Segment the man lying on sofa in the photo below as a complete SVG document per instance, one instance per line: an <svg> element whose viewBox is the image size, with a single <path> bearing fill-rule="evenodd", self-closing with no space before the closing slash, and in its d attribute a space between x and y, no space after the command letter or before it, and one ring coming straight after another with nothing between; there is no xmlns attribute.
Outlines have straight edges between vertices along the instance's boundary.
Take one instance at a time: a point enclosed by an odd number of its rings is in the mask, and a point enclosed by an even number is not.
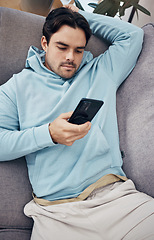
<svg viewBox="0 0 154 240"><path fill-rule="evenodd" d="M154 229L153 225L154 219L154 201L151 197L136 190L132 181L127 179L122 169L122 162L119 144L116 111L116 92L119 86L123 82L134 67L142 47L143 31L135 26L113 18L81 11L72 4L53 10L46 19L43 29L43 35L41 41L43 51L30 46L25 69L20 73L15 75L6 83L0 87L0 160L10 160L26 155L29 176L33 189L34 199L26 205L24 210L26 215L33 218L34 224L31 239L36 240L60 239L75 240L98 240L143 239L150 240L154 239ZM78 103L83 98L102 100L104 104L91 122L88 121L82 124L73 124L68 121ZM111 44L106 52L95 58L89 52L83 51L92 33Z"/></svg>

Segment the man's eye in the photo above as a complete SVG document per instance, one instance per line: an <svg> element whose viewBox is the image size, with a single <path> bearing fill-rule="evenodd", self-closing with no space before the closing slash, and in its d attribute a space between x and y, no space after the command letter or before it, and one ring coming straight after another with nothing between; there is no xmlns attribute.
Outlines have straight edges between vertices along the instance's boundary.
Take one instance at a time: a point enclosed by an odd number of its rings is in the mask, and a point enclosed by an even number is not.
<svg viewBox="0 0 154 240"><path fill-rule="evenodd" d="M77 53L82 53L84 51L80 50L76 50Z"/></svg>
<svg viewBox="0 0 154 240"><path fill-rule="evenodd" d="M66 47L57 47L61 50L66 50Z"/></svg>

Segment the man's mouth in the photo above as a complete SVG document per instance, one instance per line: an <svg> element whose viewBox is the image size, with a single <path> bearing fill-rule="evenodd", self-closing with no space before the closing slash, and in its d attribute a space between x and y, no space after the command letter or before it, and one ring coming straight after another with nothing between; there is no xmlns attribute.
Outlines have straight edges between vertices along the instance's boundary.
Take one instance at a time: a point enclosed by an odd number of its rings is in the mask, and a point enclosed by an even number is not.
<svg viewBox="0 0 154 240"><path fill-rule="evenodd" d="M76 68L76 64L68 62L64 63L62 63L61 66L69 70L74 69L72 68Z"/></svg>

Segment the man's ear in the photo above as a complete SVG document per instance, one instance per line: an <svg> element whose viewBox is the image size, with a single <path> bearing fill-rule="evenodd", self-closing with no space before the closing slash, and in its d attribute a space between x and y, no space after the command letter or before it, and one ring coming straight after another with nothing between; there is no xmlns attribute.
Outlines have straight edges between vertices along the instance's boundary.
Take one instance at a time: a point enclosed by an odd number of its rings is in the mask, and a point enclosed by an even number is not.
<svg viewBox="0 0 154 240"><path fill-rule="evenodd" d="M45 36L42 36L41 40L41 44L42 48L46 53L47 50L47 41Z"/></svg>

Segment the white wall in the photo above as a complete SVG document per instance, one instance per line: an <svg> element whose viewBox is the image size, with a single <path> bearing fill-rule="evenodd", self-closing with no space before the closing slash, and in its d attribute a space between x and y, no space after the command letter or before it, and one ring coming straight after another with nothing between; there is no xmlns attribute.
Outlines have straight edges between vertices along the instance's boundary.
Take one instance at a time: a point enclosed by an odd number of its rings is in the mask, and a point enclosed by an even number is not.
<svg viewBox="0 0 154 240"><path fill-rule="evenodd" d="M135 13L132 23L140 27L141 27L147 23L152 22L154 23L154 0L140 0L139 3L140 5L144 7L149 11L150 11L151 15L152 16L149 16L145 14L140 11L138 11L139 15L139 16L138 20L137 17L136 13ZM128 21L129 16L131 11L131 8L126 11L126 15L121 19Z"/></svg>

